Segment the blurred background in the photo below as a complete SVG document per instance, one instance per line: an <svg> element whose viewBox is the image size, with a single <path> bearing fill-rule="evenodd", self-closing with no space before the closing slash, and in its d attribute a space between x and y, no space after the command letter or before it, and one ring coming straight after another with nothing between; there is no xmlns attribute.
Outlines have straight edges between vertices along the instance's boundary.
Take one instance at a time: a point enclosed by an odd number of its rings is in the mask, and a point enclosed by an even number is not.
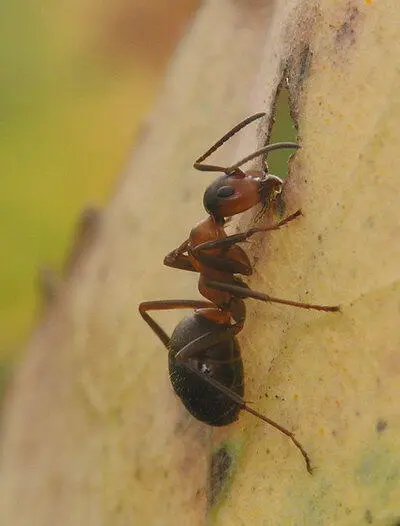
<svg viewBox="0 0 400 526"><path fill-rule="evenodd" d="M76 223L84 206L103 206L129 156L140 120L149 110L160 86L169 59L199 5L201 0L64 0L30 2L14 0L0 3L0 26L2 38L0 46L1 75L0 92L1 162L0 227L0 385L3 389L12 367L20 359L23 345L39 316L42 300L38 283L39 269L52 269L59 275L74 237ZM293 139L287 107L274 130L274 139Z"/></svg>
<svg viewBox="0 0 400 526"><path fill-rule="evenodd" d="M200 0L65 0L29 2L23 0L0 3L0 77L1 179L0 208L0 364L3 383L12 365L20 358L23 345L31 330L40 309L40 297L38 289L38 269L45 267L60 272L69 247L73 241L75 227L80 211L87 205L100 206L104 204L131 150L140 121L149 109L160 86L166 65Z"/></svg>

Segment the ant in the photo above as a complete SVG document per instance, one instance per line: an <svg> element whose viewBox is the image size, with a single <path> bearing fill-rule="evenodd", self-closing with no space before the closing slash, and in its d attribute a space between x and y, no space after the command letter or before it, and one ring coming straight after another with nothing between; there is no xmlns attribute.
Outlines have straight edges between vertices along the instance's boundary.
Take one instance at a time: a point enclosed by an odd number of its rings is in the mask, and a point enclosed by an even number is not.
<svg viewBox="0 0 400 526"><path fill-rule="evenodd" d="M281 179L267 172L267 168L243 172L239 167L255 158L274 150L285 148L299 149L297 143L285 142L266 145L229 167L202 164L205 160L224 143L244 127L266 114L258 113L239 123L194 162L194 168L201 171L223 173L205 191L203 201L204 206L209 215L192 229L188 238L180 246L165 257L164 264L169 267L199 273L198 291L209 301L197 300L160 300L143 302L139 306L139 313L169 351L169 375L174 390L188 411L197 419L211 426L225 426L237 420L240 411L245 410L285 434L300 451L305 461L308 472L312 472L310 458L293 433L249 406L244 399L244 375L242 359L236 336L243 328L246 315L244 299L249 298L303 308L331 312L339 311L339 306L324 306L279 299L250 289L237 275L249 276L252 272L251 263L245 251L238 245L257 233L277 230L301 215L300 210L272 226L264 228L252 228L242 233L227 235L224 228L228 218L245 211L260 203L265 211L281 192L283 183ZM173 309L194 309L193 313L179 323L170 337L147 312Z"/></svg>

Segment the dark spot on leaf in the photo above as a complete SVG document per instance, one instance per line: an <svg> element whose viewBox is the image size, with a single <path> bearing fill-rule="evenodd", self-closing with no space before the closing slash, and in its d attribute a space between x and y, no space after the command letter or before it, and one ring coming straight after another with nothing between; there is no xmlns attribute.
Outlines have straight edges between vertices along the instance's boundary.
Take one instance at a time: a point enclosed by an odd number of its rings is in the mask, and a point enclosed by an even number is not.
<svg viewBox="0 0 400 526"><path fill-rule="evenodd" d="M350 7L345 15L343 23L339 27L336 32L335 40L337 45L341 47L345 45L351 45L355 44L356 40L356 25L359 20L360 15L359 9L355 6Z"/></svg>
<svg viewBox="0 0 400 526"><path fill-rule="evenodd" d="M375 218L373 216L369 216L366 220L365 222L365 226L368 228L373 228L375 225Z"/></svg>
<svg viewBox="0 0 400 526"><path fill-rule="evenodd" d="M307 44L303 49L300 54L299 67L299 83L301 84L303 83L306 76L310 67L312 57L312 53L309 46Z"/></svg>
<svg viewBox="0 0 400 526"><path fill-rule="evenodd" d="M388 424L387 420L379 419L376 424L376 429L377 433L381 433L387 428Z"/></svg>
<svg viewBox="0 0 400 526"><path fill-rule="evenodd" d="M292 55L288 58L284 75L290 95L290 112L297 128L297 123L299 116L299 112L300 96L303 90L303 86L306 82L308 77L313 57L313 53L308 44L304 45L300 44L294 51Z"/></svg>
<svg viewBox="0 0 400 526"><path fill-rule="evenodd" d="M365 522L368 524L372 524L373 522L373 520L371 512L368 508L365 513Z"/></svg>
<svg viewBox="0 0 400 526"><path fill-rule="evenodd" d="M215 452L211 458L209 490L208 495L209 506L212 507L215 503L230 474L232 463L232 459L230 451L228 450L226 446L223 446Z"/></svg>

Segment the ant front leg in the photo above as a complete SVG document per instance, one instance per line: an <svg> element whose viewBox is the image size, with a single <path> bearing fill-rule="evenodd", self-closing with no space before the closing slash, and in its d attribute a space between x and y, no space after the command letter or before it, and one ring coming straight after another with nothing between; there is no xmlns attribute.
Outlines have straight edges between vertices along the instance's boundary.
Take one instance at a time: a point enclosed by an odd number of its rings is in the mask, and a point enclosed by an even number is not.
<svg viewBox="0 0 400 526"><path fill-rule="evenodd" d="M194 267L189 258L185 253L188 249L189 240L185 240L178 248L167 254L164 259L163 264L169 267L187 271L198 272Z"/></svg>
<svg viewBox="0 0 400 526"><path fill-rule="evenodd" d="M234 274L251 275L252 269L249 259L245 252L238 246L234 246L238 243L245 241L256 233L271 231L278 229L301 215L301 211L299 210L292 214L275 225L263 228L253 228L243 233L235 234L203 243L191 249L192 255L202 264L213 269ZM224 252L220 254L211 254L207 251L218 249Z"/></svg>
<svg viewBox="0 0 400 526"><path fill-rule="evenodd" d="M297 218L302 214L301 210L297 210L296 212L285 218L273 226L262 228L256 227L252 228L245 232L237 234L229 235L229 236L200 244L193 249L192 250L193 255L197 258L200 253L207 250L218 248L225 248L227 249L236 244L245 241L255 234L258 233L271 231L280 229L283 226Z"/></svg>

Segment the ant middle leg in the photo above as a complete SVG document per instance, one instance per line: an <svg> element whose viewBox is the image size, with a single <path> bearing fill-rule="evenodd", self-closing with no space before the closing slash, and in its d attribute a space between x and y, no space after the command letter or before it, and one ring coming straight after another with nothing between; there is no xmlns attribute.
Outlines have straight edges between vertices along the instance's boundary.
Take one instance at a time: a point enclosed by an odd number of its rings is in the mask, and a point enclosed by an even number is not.
<svg viewBox="0 0 400 526"><path fill-rule="evenodd" d="M243 299L251 298L270 303L276 303L301 308L329 312L340 312L340 306L329 306L312 304L282 299L270 296L266 294L253 290L242 285L238 285L230 283L216 281L207 279L204 283L209 288L231 293L233 295Z"/></svg>

